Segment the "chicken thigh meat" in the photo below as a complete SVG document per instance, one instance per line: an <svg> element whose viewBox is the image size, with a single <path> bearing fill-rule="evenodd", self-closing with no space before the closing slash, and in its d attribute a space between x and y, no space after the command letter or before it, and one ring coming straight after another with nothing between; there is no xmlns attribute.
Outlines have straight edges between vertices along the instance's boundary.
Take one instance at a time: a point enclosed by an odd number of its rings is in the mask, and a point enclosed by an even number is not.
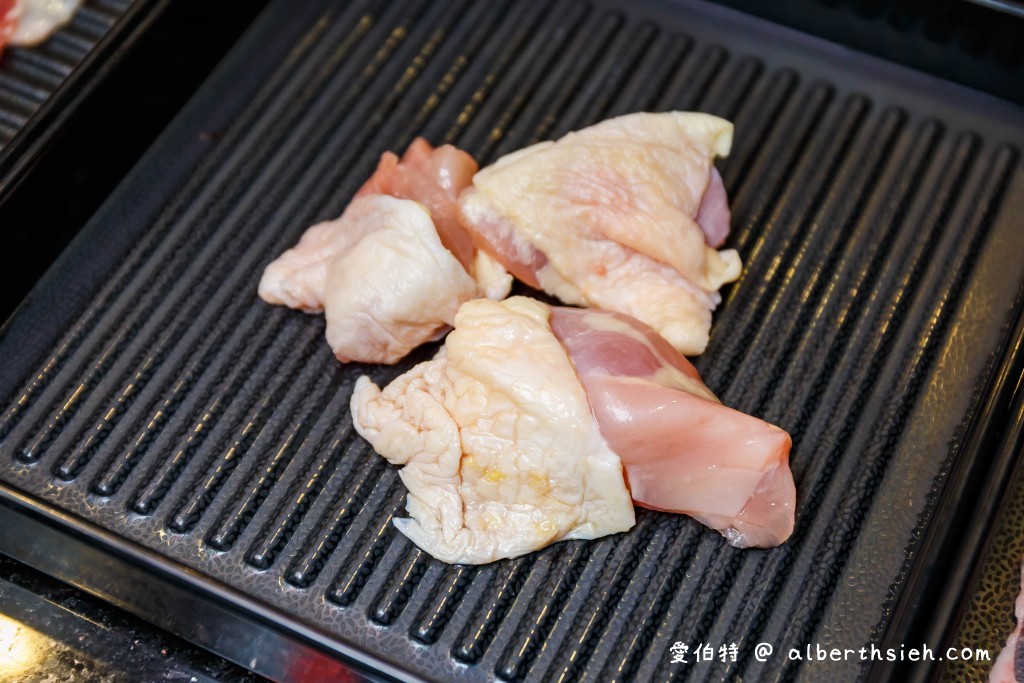
<svg viewBox="0 0 1024 683"><path fill-rule="evenodd" d="M729 213L724 185L712 164L714 157L728 155L732 140L733 124L717 117L696 113L672 112L628 114L510 154L477 173L459 201L460 216L478 247L494 256L516 277L569 303L627 313L653 326L684 354L699 354L707 344L712 311L720 301L719 287L738 278L742 267L736 250L717 251L729 230Z"/></svg>
<svg viewBox="0 0 1024 683"><path fill-rule="evenodd" d="M404 467L399 473L408 490L408 518L394 521L398 529L431 555L446 562L478 564L521 555L563 539L589 539L627 530L635 524L633 507L622 474L622 463L602 437L571 363L548 325L550 310L546 305L519 296L500 302L479 299L462 305L442 353L396 379L382 391L365 376L358 381L351 402L354 426L387 461Z"/></svg>
<svg viewBox="0 0 1024 683"><path fill-rule="evenodd" d="M400 475L409 490L408 519L396 520L396 526L424 550L447 562L480 563L523 554L563 539L588 539L628 529L633 523L631 499L643 507L690 515L717 530L735 547L771 547L784 541L792 533L796 492L788 463L791 440L783 430L722 405L701 380L694 367L651 327L619 313L551 307L528 298L514 297L502 302L481 300L464 303L456 316L455 327L438 356L413 368L382 390L364 377L358 381L351 403L354 426L390 463L403 466Z"/></svg>
<svg viewBox="0 0 1024 683"><path fill-rule="evenodd" d="M511 276L485 252L476 251L455 218L457 194L469 183L477 164L466 154L448 145L435 150L423 140L417 140L400 162L394 154L385 153L377 170L338 219L311 226L296 245L267 266L258 287L264 301L326 316L326 339L340 361L395 363L415 347L440 337L452 324L459 304L478 297L504 298L511 288Z"/></svg>

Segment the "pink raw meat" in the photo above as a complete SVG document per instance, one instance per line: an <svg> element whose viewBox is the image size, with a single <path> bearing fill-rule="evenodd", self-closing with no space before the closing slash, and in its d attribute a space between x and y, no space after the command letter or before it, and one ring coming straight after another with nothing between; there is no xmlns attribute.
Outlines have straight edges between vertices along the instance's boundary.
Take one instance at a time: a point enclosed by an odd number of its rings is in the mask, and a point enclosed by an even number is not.
<svg viewBox="0 0 1024 683"><path fill-rule="evenodd" d="M717 169L712 167L711 177L703 196L697 213L696 220L704 233L707 244L711 247L716 248L724 244L730 230L730 220L731 216L726 192L722 178Z"/></svg>
<svg viewBox="0 0 1024 683"><path fill-rule="evenodd" d="M457 214L457 197L470 184L479 167L469 154L450 145L435 148L422 138L415 138L400 160L394 153L384 152L375 172L358 191L357 197L373 194L383 194L402 199L412 199L424 205L430 213L442 243L472 275L473 269L474 246L469 234L459 221Z"/></svg>
<svg viewBox="0 0 1024 683"><path fill-rule="evenodd" d="M503 216L484 216L471 218L462 213L460 208L460 225L471 226L470 234L475 247L488 254L496 260L513 276L535 289L542 289L537 275L548 263L548 256L517 234L514 224Z"/></svg>
<svg viewBox="0 0 1024 683"><path fill-rule="evenodd" d="M761 420L722 405L700 379L696 369L651 327L635 319L618 313L554 307L551 316L551 329L566 349L587 392L591 407L604 437L623 462L632 497L639 506L690 515L721 533L736 547L772 547L790 537L794 526L795 488L788 463L791 440L786 432Z"/></svg>

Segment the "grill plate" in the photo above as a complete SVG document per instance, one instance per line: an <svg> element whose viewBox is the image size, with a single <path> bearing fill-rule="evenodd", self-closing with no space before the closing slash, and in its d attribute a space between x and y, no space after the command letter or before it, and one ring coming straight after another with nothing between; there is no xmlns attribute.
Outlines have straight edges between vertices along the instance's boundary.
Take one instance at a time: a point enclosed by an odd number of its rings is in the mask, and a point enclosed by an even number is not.
<svg viewBox="0 0 1024 683"><path fill-rule="evenodd" d="M794 663L781 654L809 643L852 649L882 638L949 469L958 462L987 465L963 438L980 418L995 374L1003 368L1024 281L1024 182L1019 171L1024 115L1011 105L717 7L696 2L465 2L311 2L298 9L277 1L22 305L0 340L0 474L13 505L48 509L57 528L103 529L94 543L127 541L144 551L135 559L152 572L189 570L217 599L280 624L281 630L339 649L355 648L393 666L392 675L437 679L644 680L746 677L852 680L864 673L861 662ZM380 383L433 353L426 347L399 368L338 367L324 341L322 320L262 304L254 294L261 269L314 221L337 216L385 149L402 150L416 134L461 146L485 163L512 149L631 110L698 109L730 117L738 124L733 154L720 165L734 210L733 245L742 253L747 270L717 314L711 345L696 365L723 402L781 425L792 433L799 508L794 538L775 551L737 551L689 519L639 510L637 528L617 538L559 544L533 555L480 568L444 566L415 549L389 523L402 510L405 493L395 473L352 432L346 401L355 378L367 372ZM672 665L668 648L675 642L739 645L739 662ZM751 657L755 643L772 642L776 655L761 663Z"/></svg>

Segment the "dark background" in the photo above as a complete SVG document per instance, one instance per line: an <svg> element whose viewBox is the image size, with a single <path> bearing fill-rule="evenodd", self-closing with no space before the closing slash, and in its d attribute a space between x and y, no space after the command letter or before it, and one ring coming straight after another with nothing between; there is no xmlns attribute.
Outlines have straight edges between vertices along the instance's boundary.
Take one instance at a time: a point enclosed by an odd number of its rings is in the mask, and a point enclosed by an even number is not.
<svg viewBox="0 0 1024 683"><path fill-rule="evenodd" d="M0 197L0 321L5 320L43 273L155 139L266 4L267 0L219 0L215 2L172 1L63 129L23 180Z"/></svg>

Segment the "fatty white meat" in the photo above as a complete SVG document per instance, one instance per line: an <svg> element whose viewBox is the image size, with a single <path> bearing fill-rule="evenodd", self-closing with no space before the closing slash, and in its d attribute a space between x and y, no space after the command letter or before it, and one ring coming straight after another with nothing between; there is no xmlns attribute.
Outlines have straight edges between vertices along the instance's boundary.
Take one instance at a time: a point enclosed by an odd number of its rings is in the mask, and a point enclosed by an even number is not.
<svg viewBox="0 0 1024 683"><path fill-rule="evenodd" d="M30 46L42 43L55 31L69 22L82 4L82 0L0 0L0 52L5 42L14 45Z"/></svg>
<svg viewBox="0 0 1024 683"><path fill-rule="evenodd" d="M383 195L368 195L354 199L341 218L311 227L296 245L267 267L259 287L260 296L270 303L282 304L311 313L324 311L326 319L326 339L340 361L394 363L418 345L440 337L453 322L460 303L484 295L477 283L440 241L429 213L419 203Z"/></svg>
<svg viewBox="0 0 1024 683"><path fill-rule="evenodd" d="M729 212L724 184L712 165L714 157L729 154L734 126L727 121L707 114L673 112L628 114L510 154L477 173L459 201L460 218L481 250L486 250L518 278L571 304L622 312L649 324L685 355L702 353L708 341L712 311L720 301L719 287L738 278L743 268L736 250L716 251L729 231Z"/></svg>
<svg viewBox="0 0 1024 683"><path fill-rule="evenodd" d="M391 463L404 466L400 473L409 491L409 519L395 521L399 529L430 554L448 562L479 563L526 553L565 538L591 538L624 530L633 524L628 495L641 506L687 514L718 530L737 547L778 545L792 533L796 493L788 463L790 438L783 430L723 406L704 385L692 365L652 328L621 314L550 307L527 298L513 297L503 302L474 301L463 304L444 348L434 360L418 365L382 391L366 378L360 378L351 402L355 428Z"/></svg>
<svg viewBox="0 0 1024 683"><path fill-rule="evenodd" d="M1021 590L1016 599L1014 613L1016 621L1016 626L1009 636L1005 646L995 661L989 676L989 683L1024 683L1024 644L1021 640L1021 632L1024 625L1024 565L1021 567Z"/></svg>
<svg viewBox="0 0 1024 683"><path fill-rule="evenodd" d="M622 463L602 437L571 363L548 327L549 307L530 299L515 297L502 302L479 300L462 304L443 352L402 375L382 391L365 376L358 381L351 402L354 426L387 461L403 467L399 473L409 492L407 503L408 518L395 520L398 529L431 555L446 562L477 564L518 556L563 539L589 539L627 530L634 525L634 512L622 475Z"/></svg>
<svg viewBox="0 0 1024 683"><path fill-rule="evenodd" d="M511 287L511 277L487 254L475 251L455 217L455 198L470 180L477 166L467 154L447 145L435 150L424 141L416 140L400 162L394 154L385 154L378 168L340 218L311 226L296 245L267 266L259 284L259 294L267 303L284 305L310 313L325 312L327 340L339 361L395 363L415 347L442 336L452 323L460 303L477 297L504 298Z"/></svg>

